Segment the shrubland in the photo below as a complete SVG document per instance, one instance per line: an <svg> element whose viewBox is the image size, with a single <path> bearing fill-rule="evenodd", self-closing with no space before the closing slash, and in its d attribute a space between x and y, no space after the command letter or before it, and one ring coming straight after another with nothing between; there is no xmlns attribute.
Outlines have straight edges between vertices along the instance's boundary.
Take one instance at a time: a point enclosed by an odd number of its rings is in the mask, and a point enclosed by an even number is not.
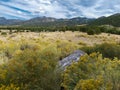
<svg viewBox="0 0 120 90"><path fill-rule="evenodd" d="M23 39L19 41L19 42L10 40L6 43L2 41L1 40L0 53L1 57L0 57L2 62L0 65L0 84L1 90L42 90L59 90L60 88L61 76L60 78L61 71L57 72L57 67L58 61L65 57L75 50L76 48L77 50L77 46L71 43L67 42L60 42L60 41L53 44L53 43L49 41L40 40L31 40L31 42L26 40L23 41Z"/></svg>
<svg viewBox="0 0 120 90"><path fill-rule="evenodd" d="M64 31L66 32L29 32L31 31L22 32L25 30L22 30L19 32L16 30L9 29L6 35L1 35L0 38L0 90L60 90L60 88L66 90L119 90L120 88L120 59L120 53L119 36L114 35L110 34L110 35L106 34L94 35L89 35L86 33L82 33L78 31L76 32ZM82 49L87 54L80 58L81 59L77 62L73 62L73 64L69 66L63 71L58 70L59 68L57 67L59 60L61 60L73 52L78 49ZM87 29L83 26L82 28L83 32Z"/></svg>

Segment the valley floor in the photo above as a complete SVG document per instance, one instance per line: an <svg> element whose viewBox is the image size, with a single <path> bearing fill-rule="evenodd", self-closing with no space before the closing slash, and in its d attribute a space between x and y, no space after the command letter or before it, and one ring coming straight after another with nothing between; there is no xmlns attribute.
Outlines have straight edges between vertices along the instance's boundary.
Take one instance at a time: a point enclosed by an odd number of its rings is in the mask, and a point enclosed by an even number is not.
<svg viewBox="0 0 120 90"><path fill-rule="evenodd" d="M108 43L120 43L120 35L109 34L103 33L99 35L88 35L85 33L79 32L75 31L77 32L65 31L67 32L42 32L38 33L34 32L24 32L14 33L6 35L0 35L0 40L7 43L8 42L11 40L16 41L18 41L22 39L24 40L24 39L29 41L30 40L34 40L41 39L46 41L47 40L48 40L54 43L54 42L59 41L65 41L72 42L74 43L83 46L81 45L85 46L83 45L89 46L93 46L95 44L99 44L107 42Z"/></svg>

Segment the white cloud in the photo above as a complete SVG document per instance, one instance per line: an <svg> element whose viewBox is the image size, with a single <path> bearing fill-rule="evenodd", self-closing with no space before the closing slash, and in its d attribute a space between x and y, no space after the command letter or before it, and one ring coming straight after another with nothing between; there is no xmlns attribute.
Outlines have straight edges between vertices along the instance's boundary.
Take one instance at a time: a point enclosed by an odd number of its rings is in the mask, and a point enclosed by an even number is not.
<svg viewBox="0 0 120 90"><path fill-rule="evenodd" d="M23 14L23 12L21 11L17 11L18 14Z"/></svg>
<svg viewBox="0 0 120 90"><path fill-rule="evenodd" d="M2 14L4 12L4 15L10 15L8 14L15 16L19 18L19 17L28 19L33 17L36 16L46 16L60 18L67 18L69 15L69 17L82 16L94 18L95 17L99 17L104 15L107 16L116 13L120 13L120 9L119 4L120 6L120 0L10 0L10 2L4 2L4 0L2 0L1 2L0 0L1 5L0 6L0 13ZM5 12L3 11L5 10ZM13 8L14 7L16 8Z"/></svg>

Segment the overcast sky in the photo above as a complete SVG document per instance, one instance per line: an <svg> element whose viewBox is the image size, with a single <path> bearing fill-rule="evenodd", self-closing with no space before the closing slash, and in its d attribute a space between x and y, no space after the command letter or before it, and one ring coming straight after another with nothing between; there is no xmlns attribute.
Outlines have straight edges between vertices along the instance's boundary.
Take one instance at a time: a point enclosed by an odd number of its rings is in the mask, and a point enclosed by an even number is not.
<svg viewBox="0 0 120 90"><path fill-rule="evenodd" d="M0 17L12 18L17 19L28 19L39 16L43 16L59 18L67 18L78 17L82 17L95 18L103 16L107 16L111 15L115 13L120 13L120 0L0 0Z"/></svg>

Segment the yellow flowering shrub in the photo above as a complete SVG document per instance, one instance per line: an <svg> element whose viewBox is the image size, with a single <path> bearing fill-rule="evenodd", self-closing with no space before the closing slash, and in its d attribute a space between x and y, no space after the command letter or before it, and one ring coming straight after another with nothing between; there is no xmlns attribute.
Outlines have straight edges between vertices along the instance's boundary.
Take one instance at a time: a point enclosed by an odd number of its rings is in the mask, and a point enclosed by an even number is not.
<svg viewBox="0 0 120 90"><path fill-rule="evenodd" d="M103 83L103 79L97 78L99 79L94 80L96 79L90 79L84 80L80 80L75 87L74 90L99 90L101 87Z"/></svg>
<svg viewBox="0 0 120 90"><path fill-rule="evenodd" d="M73 62L73 64L72 65L67 67L65 71L63 72L62 76L62 80L61 87L62 87L66 90L119 90L120 88L120 60L119 60L116 58L113 60L107 58L103 58L101 54L97 53L93 53L89 55L86 55L82 56L78 62Z"/></svg>
<svg viewBox="0 0 120 90"><path fill-rule="evenodd" d="M11 84L7 86L6 85L2 85L0 86L0 90L20 90L20 88L15 86L14 84Z"/></svg>
<svg viewBox="0 0 120 90"><path fill-rule="evenodd" d="M21 43L21 42L17 44L15 43L14 42L12 46L10 42L10 46L9 47L9 43L5 44L3 49L1 48L0 47L0 52L3 53L6 51L8 52L6 53L11 55L11 58L7 58L7 56L4 56L8 59L7 62L0 64L0 84L3 85L2 88L4 90L3 88L5 88L5 90L8 90L6 89L12 86L8 86L12 83L20 87L20 90L59 90L60 88L60 72L55 71L57 63L59 59L61 52L58 51L57 45L53 44L51 44L44 46L38 44L40 43L29 42L31 43L25 42ZM14 90L13 88L12 90Z"/></svg>
<svg viewBox="0 0 120 90"><path fill-rule="evenodd" d="M60 53L60 59L61 59L67 56L79 48L77 45L71 42L72 43L63 41L61 42L62 41L55 43L57 44L57 48Z"/></svg>

